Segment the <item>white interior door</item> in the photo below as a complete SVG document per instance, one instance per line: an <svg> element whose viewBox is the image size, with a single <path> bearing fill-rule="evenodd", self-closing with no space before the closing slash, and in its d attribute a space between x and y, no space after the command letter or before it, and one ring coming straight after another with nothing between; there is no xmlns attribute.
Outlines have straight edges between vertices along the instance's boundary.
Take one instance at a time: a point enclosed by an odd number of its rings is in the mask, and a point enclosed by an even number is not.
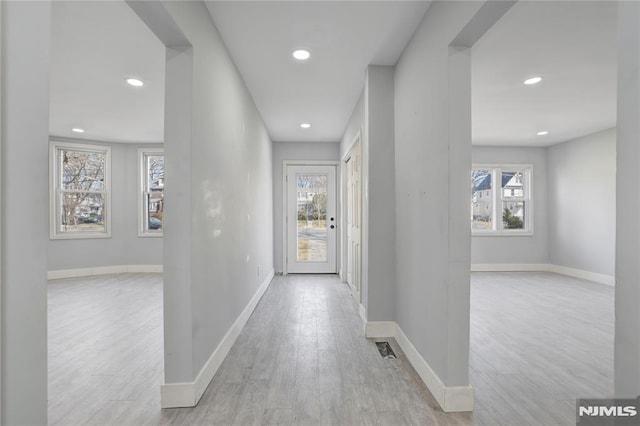
<svg viewBox="0 0 640 426"><path fill-rule="evenodd" d="M336 167L328 165L288 165L286 169L287 202L286 215L287 242L286 257L286 273L336 273L337 229L338 223L336 215Z"/></svg>
<svg viewBox="0 0 640 426"><path fill-rule="evenodd" d="M361 161L360 144L358 140L346 161L346 227L347 243L346 241L347 259L347 282L352 288L360 300L361 284L361 228L362 206Z"/></svg>

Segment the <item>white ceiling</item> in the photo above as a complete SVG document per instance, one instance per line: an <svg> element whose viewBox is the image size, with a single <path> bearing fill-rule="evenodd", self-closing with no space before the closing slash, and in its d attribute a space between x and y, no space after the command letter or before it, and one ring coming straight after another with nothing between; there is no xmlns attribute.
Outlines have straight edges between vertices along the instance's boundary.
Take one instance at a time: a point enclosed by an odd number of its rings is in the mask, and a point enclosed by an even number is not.
<svg viewBox="0 0 640 426"><path fill-rule="evenodd" d="M333 1L233 2L208 1L207 7L253 97L274 141L339 141L362 89L367 64L394 65L428 7L428 2ZM475 144L545 146L615 126L616 70L616 2L530 2L520 1L473 47L473 135ZM122 142L161 142L163 138L164 70L164 47L123 1L55 1L53 7L50 133L55 136ZM305 63L295 62L290 55L296 47L307 47L314 56ZM546 77L540 85L528 88L521 84L525 78L538 73ZM124 84L124 76L138 76L146 82L143 88L135 89ZM86 133L80 136L70 132L72 127L85 127ZM312 123L312 129L303 130L298 125L305 121ZM534 135L540 129L551 133L544 138Z"/></svg>
<svg viewBox="0 0 640 426"><path fill-rule="evenodd" d="M588 1L528 2L523 1L515 4L507 13L472 49L472 86L473 140L475 145L507 145L546 146L616 126L617 14L616 3ZM521 82L533 75L542 75L545 79L536 86L524 86ZM548 130L548 136L536 136L537 131Z"/></svg>
<svg viewBox="0 0 640 426"><path fill-rule="evenodd" d="M164 138L164 47L131 9L123 1L53 1L52 6L52 31L50 93L50 135L61 137L69 137L112 142L162 142ZM139 88L130 87L123 81L128 75L144 79L145 85ZM85 133L80 135L70 131L74 127L84 128Z"/></svg>
<svg viewBox="0 0 640 426"><path fill-rule="evenodd" d="M426 11L430 2L410 1L280 1L206 1L207 6L214 22L251 93L274 141L340 141L354 107L363 88L365 71L368 64L383 65L394 65ZM290 54L299 47L311 50L312 57L304 62L296 62ZM306 131L298 126L306 121L313 126Z"/></svg>

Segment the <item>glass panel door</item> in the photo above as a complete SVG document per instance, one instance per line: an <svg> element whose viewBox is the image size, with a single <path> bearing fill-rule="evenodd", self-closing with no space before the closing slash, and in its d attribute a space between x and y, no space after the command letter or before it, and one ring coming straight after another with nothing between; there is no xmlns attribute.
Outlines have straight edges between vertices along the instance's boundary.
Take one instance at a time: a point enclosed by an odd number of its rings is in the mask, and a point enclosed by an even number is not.
<svg viewBox="0 0 640 426"><path fill-rule="evenodd" d="M287 187L287 272L296 273L336 273L336 235L338 222L335 213L336 184L335 180L336 170L335 166L312 166L287 166Z"/></svg>

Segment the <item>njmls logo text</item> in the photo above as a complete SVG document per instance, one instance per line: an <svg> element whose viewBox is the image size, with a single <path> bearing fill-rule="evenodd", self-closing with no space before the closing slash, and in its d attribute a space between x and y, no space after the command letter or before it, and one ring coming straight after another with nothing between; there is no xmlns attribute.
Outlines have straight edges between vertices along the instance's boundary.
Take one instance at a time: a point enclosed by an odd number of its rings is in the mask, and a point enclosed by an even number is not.
<svg viewBox="0 0 640 426"><path fill-rule="evenodd" d="M635 406L579 406L579 412L579 417L586 416L611 417L632 417L638 415L638 411Z"/></svg>

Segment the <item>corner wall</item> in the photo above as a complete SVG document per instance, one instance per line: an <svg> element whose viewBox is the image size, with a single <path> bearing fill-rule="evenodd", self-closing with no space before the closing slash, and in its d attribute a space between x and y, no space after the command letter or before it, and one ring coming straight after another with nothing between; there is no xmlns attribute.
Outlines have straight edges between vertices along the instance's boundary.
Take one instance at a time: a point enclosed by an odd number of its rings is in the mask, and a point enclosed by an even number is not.
<svg viewBox="0 0 640 426"><path fill-rule="evenodd" d="M549 258L551 264L613 277L615 272L616 196L616 129L610 129L553 146L548 148L549 190Z"/></svg>
<svg viewBox="0 0 640 426"><path fill-rule="evenodd" d="M273 190L272 145L265 126L245 85L228 53L203 2L133 2L129 3L167 46L165 142L166 183L175 182L175 186L166 188L164 251L165 279L165 381L162 390L163 407L191 406L197 403L273 275Z"/></svg>
<svg viewBox="0 0 640 426"><path fill-rule="evenodd" d="M394 67L370 65L365 73L365 87L355 106L340 144L340 159L346 155L359 132L361 132L362 171L362 213L361 242L362 252L361 303L368 321L393 321L395 317L395 178L394 153ZM343 218L345 213L345 206L343 206Z"/></svg>
<svg viewBox="0 0 640 426"><path fill-rule="evenodd" d="M395 90L396 248L397 269L396 322L424 364L431 383L430 388L445 411L470 410L474 403L468 375L470 234L468 222L469 171L471 164L470 58L469 49L451 47L461 34L471 41L460 46L471 46L484 25L469 26L483 6L484 2L433 2L396 66Z"/></svg>

